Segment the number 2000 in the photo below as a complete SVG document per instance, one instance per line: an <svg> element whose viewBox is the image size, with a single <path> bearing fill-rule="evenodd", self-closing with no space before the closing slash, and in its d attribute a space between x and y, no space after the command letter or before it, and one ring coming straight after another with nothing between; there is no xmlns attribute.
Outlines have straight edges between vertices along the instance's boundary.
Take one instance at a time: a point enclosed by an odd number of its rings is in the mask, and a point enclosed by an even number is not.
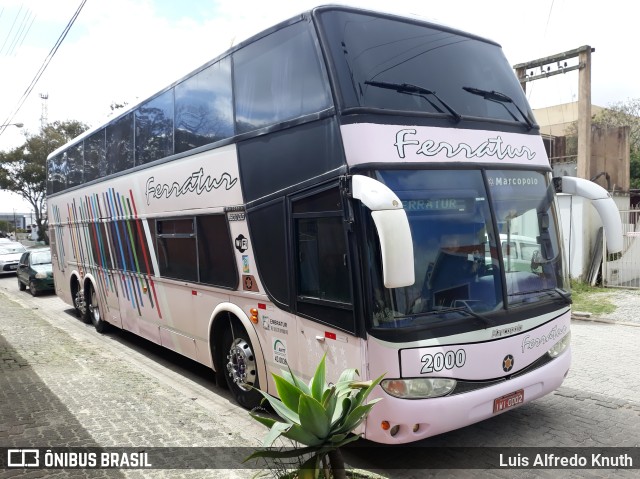
<svg viewBox="0 0 640 479"><path fill-rule="evenodd" d="M462 348L454 352L450 350L445 353L428 354L422 355L421 362L424 364L421 370L421 374L441 371L444 369L450 369L463 367L466 361L466 353Z"/></svg>

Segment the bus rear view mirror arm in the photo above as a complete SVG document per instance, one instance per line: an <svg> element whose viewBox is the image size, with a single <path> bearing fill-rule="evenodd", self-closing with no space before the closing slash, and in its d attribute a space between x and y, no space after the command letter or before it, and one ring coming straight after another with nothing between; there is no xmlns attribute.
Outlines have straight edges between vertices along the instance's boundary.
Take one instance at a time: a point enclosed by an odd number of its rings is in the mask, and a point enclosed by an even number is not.
<svg viewBox="0 0 640 479"><path fill-rule="evenodd" d="M382 183L374 179L360 175L352 175L351 180L351 189L352 197L359 200L371 211L380 241L383 270L383 281L386 288L395 288L409 286L415 284L415 277L413 265L413 243L407 215L400 200L394 192Z"/></svg>
<svg viewBox="0 0 640 479"><path fill-rule="evenodd" d="M608 192L603 188L594 182L581 178L564 176L564 177L553 178L557 192L572 194L586 198L591 200L592 204L596 209L601 219L606 237L607 250L609 254L616 254L622 252L623 246L623 241L622 224L619 211L615 203Z"/></svg>

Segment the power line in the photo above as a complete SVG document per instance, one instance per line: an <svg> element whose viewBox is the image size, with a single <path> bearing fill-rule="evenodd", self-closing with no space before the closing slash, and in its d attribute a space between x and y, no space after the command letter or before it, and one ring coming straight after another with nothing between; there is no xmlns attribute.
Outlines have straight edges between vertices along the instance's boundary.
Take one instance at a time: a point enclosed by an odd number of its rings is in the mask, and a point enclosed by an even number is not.
<svg viewBox="0 0 640 479"><path fill-rule="evenodd" d="M35 86L53 58L78 16L82 10L87 0L82 0L80 5L68 23L60 36L51 50L33 79L18 102L14 112L7 117L3 123L4 125L11 124L14 118L22 107ZM0 129L0 136L6 131L7 126Z"/></svg>
<svg viewBox="0 0 640 479"><path fill-rule="evenodd" d="M6 36L1 48L0 49L0 53L2 52L14 29L16 23L24 6L24 5L25 4L21 5L19 10L15 17L10 29Z"/></svg>

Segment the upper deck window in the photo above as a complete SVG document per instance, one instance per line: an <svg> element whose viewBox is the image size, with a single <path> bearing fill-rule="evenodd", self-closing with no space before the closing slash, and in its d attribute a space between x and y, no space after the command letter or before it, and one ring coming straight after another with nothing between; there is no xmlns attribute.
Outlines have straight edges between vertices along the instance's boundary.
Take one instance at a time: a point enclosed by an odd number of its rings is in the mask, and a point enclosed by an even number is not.
<svg viewBox="0 0 640 479"><path fill-rule="evenodd" d="M320 22L336 73L342 108L362 107L383 110L421 112L451 117L448 106L464 117L477 117L527 123L515 106L498 95L484 95L477 91L498 92L511 98L529 120L535 122L522 90L510 66L498 45L448 29L395 17L386 17L335 10L320 13ZM404 85L416 86L420 89L400 88Z"/></svg>
<svg viewBox="0 0 640 479"><path fill-rule="evenodd" d="M299 22L250 44L234 53L234 86L236 110L236 125L237 133L242 133L323 110L330 105L329 85L324 72L307 23Z"/></svg>

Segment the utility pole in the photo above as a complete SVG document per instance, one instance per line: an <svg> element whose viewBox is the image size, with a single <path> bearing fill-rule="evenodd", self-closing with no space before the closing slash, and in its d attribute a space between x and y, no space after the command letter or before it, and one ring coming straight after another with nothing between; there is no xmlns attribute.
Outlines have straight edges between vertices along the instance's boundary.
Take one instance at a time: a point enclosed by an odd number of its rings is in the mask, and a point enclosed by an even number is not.
<svg viewBox="0 0 640 479"><path fill-rule="evenodd" d="M579 178L589 179L589 167L591 159L591 54L596 49L586 45L576 49L513 66L517 77L524 91L526 92L526 83L575 70L579 70L578 107L578 141L577 174ZM568 67L566 60L578 57L578 64ZM539 67L539 73L534 70Z"/></svg>

